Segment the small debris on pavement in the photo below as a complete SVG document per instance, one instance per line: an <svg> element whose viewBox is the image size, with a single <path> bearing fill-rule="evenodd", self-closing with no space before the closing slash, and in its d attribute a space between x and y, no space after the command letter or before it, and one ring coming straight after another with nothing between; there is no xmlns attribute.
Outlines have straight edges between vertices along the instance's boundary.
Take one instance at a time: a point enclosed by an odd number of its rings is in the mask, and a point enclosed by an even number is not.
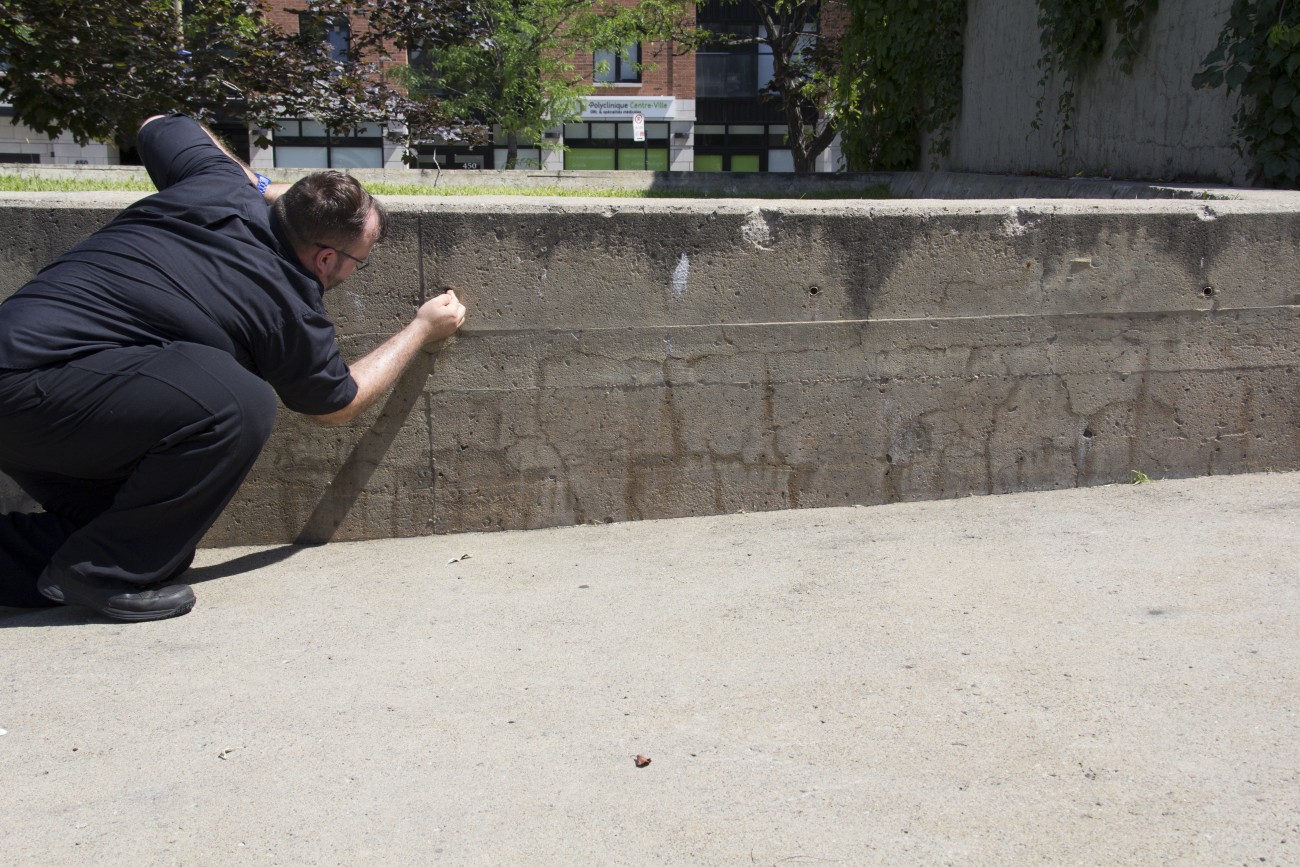
<svg viewBox="0 0 1300 867"><path fill-rule="evenodd" d="M448 564L456 563L466 559L470 559L470 554L466 553L461 555L458 557L454 557L448 561Z"/></svg>
<svg viewBox="0 0 1300 867"><path fill-rule="evenodd" d="M218 753L217 758L223 760L224 760L227 755L233 752L235 748L227 748Z"/></svg>
<svg viewBox="0 0 1300 867"><path fill-rule="evenodd" d="M639 754L634 757L635 766L639 768L643 768L651 764L651 760L649 757Z"/></svg>

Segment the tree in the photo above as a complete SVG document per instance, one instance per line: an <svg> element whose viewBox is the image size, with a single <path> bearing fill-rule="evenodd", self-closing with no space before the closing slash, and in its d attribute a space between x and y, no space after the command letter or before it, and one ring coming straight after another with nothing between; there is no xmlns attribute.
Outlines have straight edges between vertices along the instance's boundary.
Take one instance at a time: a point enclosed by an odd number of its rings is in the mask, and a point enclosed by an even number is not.
<svg viewBox="0 0 1300 867"><path fill-rule="evenodd" d="M700 29L695 36L696 45L757 45L771 52L773 78L760 92L761 98L778 102L787 122L788 138L796 172L813 172L816 158L829 146L836 133L833 103L839 72L838 16L842 13L839 0L721 0L726 3L744 3L758 14L760 26L755 36L743 36Z"/></svg>
<svg viewBox="0 0 1300 867"><path fill-rule="evenodd" d="M1203 62L1203 68L1192 79L1195 88L1226 87L1228 92L1237 92L1240 98L1234 119L1241 152L1254 159L1256 179L1268 185L1291 189L1300 188L1300 8L1281 0L1234 0L1218 41Z"/></svg>
<svg viewBox="0 0 1300 867"><path fill-rule="evenodd" d="M0 98L14 106L15 120L51 136L69 132L82 145L91 140L130 140L143 117L160 111L181 110L208 121L225 114L273 129L277 117L312 115L337 128L385 116L385 112L405 107L401 91L387 84L376 63L359 55L338 60L308 35L288 34L271 24L256 0L0 0ZM348 4L387 24L418 27L422 40L478 38L481 33L469 6L448 1L354 0ZM451 128L455 125L425 102L413 116L427 127Z"/></svg>
<svg viewBox="0 0 1300 867"><path fill-rule="evenodd" d="M845 155L855 171L894 171L918 169L925 135L934 133L933 150L937 156L947 153L951 129L960 109L966 0L844 0L850 16L841 47L840 71L836 92L837 117Z"/></svg>
<svg viewBox="0 0 1300 867"><path fill-rule="evenodd" d="M684 29L689 5L683 0L644 0L632 8L603 0L486 0L480 8L489 39L477 42L420 46L419 61L409 78L412 96L441 97L451 114L500 126L506 136L506 169L516 167L519 140L539 140L545 129L580 116L583 97L595 90L575 68L573 57L602 49L617 50L632 42L669 38Z"/></svg>
<svg viewBox="0 0 1300 867"><path fill-rule="evenodd" d="M489 19L484 10L493 0L308 0L298 12L322 19L358 20L364 24L350 40L345 56L334 60L328 74L314 82L310 100L299 107L298 113L312 116L331 129L343 129L373 121L388 121L390 139L409 147L413 143L441 138L483 138L485 130L471 119L456 116L436 94L408 92L409 77L396 71L405 67L397 62L396 53L446 48L455 45L490 45Z"/></svg>
<svg viewBox="0 0 1300 867"><path fill-rule="evenodd" d="M155 112L182 109L207 117L236 103L250 116L259 116L272 105L268 98L288 85L294 74L290 39L265 23L254 4L240 0L215 0L195 5L183 18L173 0L0 0L5 36L0 48L0 95L14 107L16 120L51 136L69 131L80 144L93 140L129 139L141 120Z"/></svg>

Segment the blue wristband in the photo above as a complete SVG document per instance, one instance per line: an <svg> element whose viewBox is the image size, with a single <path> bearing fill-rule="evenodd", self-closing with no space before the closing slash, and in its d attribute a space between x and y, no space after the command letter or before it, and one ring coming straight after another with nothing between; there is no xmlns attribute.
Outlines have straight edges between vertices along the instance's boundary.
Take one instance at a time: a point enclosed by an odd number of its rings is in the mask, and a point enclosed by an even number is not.
<svg viewBox="0 0 1300 867"><path fill-rule="evenodd" d="M260 173L255 173L257 180L257 190L259 194L264 194L272 182L270 178Z"/></svg>

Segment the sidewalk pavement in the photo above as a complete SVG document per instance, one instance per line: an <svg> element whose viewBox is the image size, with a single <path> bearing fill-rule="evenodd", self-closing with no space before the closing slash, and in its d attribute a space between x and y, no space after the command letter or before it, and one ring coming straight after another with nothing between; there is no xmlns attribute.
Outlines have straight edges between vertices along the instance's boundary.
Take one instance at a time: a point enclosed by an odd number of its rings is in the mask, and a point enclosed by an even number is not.
<svg viewBox="0 0 1300 867"><path fill-rule="evenodd" d="M321 546L203 550L191 574L200 602L189 616L151 624L113 624L70 609L0 613L0 853L11 864L422 864L559 865L760 864L1300 864L1300 473L1247 475L872 507L811 510Z"/></svg>

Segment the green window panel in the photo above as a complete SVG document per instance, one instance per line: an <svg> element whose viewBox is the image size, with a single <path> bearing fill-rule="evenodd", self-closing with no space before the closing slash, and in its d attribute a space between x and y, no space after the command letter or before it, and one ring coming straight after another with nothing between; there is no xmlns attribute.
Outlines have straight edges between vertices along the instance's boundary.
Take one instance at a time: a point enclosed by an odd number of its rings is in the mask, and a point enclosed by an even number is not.
<svg viewBox="0 0 1300 867"><path fill-rule="evenodd" d="M621 148L618 152L618 167L623 170L640 170L644 168L653 171L668 171L668 150L661 148L649 148L648 153L642 148Z"/></svg>
<svg viewBox="0 0 1300 867"><path fill-rule="evenodd" d="M615 150L611 148L583 148L566 151L564 157L564 166L566 170L612 170L616 169L615 158Z"/></svg>

